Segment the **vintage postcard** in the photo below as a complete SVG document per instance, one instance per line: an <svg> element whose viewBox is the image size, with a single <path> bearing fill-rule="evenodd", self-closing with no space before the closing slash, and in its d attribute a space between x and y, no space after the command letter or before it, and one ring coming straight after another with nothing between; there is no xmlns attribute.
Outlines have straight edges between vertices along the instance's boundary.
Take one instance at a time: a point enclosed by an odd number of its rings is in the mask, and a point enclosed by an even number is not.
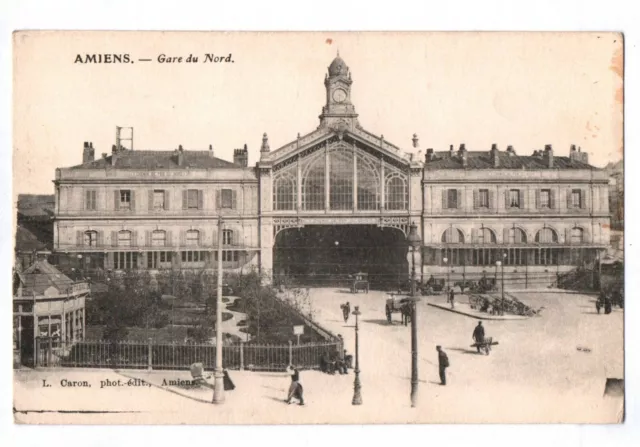
<svg viewBox="0 0 640 447"><path fill-rule="evenodd" d="M624 419L624 313L623 36L619 33L390 33L309 32L305 33L19 31L14 33L14 225L13 309L14 421L21 424L326 424L439 423L621 423Z"/></svg>

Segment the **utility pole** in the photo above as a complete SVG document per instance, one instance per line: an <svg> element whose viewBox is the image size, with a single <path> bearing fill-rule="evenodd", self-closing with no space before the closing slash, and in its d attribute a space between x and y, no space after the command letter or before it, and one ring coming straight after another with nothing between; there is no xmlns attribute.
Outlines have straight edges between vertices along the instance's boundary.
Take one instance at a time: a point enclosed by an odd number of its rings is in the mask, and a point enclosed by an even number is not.
<svg viewBox="0 0 640 447"><path fill-rule="evenodd" d="M218 404L224 403L224 393L222 361L222 353L223 349L222 342L222 331L221 327L222 321L222 279L223 271L222 264L223 224L221 215L218 220L218 244L217 251L218 255L217 274L217 291L216 314L216 364L214 374L214 388L213 403Z"/></svg>

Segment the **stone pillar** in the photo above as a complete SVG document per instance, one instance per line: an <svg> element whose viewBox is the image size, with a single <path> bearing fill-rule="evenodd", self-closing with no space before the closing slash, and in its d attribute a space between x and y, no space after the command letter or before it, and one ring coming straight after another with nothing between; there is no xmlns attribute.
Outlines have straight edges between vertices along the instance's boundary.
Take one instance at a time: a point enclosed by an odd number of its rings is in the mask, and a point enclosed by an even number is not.
<svg viewBox="0 0 640 447"><path fill-rule="evenodd" d="M273 222L271 218L262 218L260 224L260 272L265 278L266 282L271 283L273 276L273 247L274 243L273 226Z"/></svg>

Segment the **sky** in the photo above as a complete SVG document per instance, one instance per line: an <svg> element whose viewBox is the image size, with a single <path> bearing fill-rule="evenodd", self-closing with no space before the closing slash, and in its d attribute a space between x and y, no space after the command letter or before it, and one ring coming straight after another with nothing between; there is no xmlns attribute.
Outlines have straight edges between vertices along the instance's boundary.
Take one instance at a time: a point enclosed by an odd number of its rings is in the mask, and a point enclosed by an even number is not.
<svg viewBox="0 0 640 447"><path fill-rule="evenodd" d="M518 154L529 154L552 143L555 155L568 155L571 143L580 146L596 167L623 158L622 36L614 33L282 33L138 32L42 32L14 33L14 193L52 194L55 168L81 164L83 142L92 141L98 157L115 143L115 126L134 127L134 150L172 150L181 145L186 149L203 150L213 145L216 157L232 160L233 149L248 145L250 166L258 162L262 133L267 132L272 151L315 129L325 100L324 76L337 51L349 67L353 78L352 97L362 127L407 151L413 151L411 139L414 132L419 135L420 149L446 150L463 142L469 150L488 150L494 142L502 150L512 144ZM129 54L133 64L75 64L77 54ZM231 57L234 63L203 63L205 53ZM183 63L159 63L158 55L183 57ZM198 63L184 63L189 54L199 57Z"/></svg>

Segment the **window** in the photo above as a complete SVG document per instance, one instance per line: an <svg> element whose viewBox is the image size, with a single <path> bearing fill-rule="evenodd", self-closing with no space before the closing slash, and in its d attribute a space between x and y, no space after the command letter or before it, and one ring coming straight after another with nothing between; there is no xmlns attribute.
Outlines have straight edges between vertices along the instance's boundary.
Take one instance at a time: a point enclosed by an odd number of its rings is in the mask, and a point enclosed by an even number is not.
<svg viewBox="0 0 640 447"><path fill-rule="evenodd" d="M182 251L181 253L182 263L200 263L205 262L205 251Z"/></svg>
<svg viewBox="0 0 640 447"><path fill-rule="evenodd" d="M164 210L165 208L165 191L163 190L155 190L153 191L152 202L153 210Z"/></svg>
<svg viewBox="0 0 640 447"><path fill-rule="evenodd" d="M223 245L233 245L233 231L231 230L223 230Z"/></svg>
<svg viewBox="0 0 640 447"><path fill-rule="evenodd" d="M86 231L84 234L84 246L89 247L96 247L98 244L98 233L95 231Z"/></svg>
<svg viewBox="0 0 640 447"><path fill-rule="evenodd" d="M166 232L161 230L157 230L152 232L151 239L151 246L162 247L166 246Z"/></svg>
<svg viewBox="0 0 640 447"><path fill-rule="evenodd" d="M330 200L330 210L349 210L353 209L353 183L354 179L353 160L353 154L346 152L334 151L329 156L330 170L329 184Z"/></svg>
<svg viewBox="0 0 640 447"><path fill-rule="evenodd" d="M496 237L494 232L488 228L481 228L479 232L478 233L478 243L481 244L495 244L496 242Z"/></svg>
<svg viewBox="0 0 640 447"><path fill-rule="evenodd" d="M233 191L230 189L222 189L221 192L221 207L223 208L232 209L233 207Z"/></svg>
<svg viewBox="0 0 640 447"><path fill-rule="evenodd" d="M85 209L94 211L97 207L96 200L97 195L97 191L93 190L87 190L85 196Z"/></svg>
<svg viewBox="0 0 640 447"><path fill-rule="evenodd" d="M455 189L447 189L445 193L445 204L444 208L450 209L454 209L458 208L458 191Z"/></svg>
<svg viewBox="0 0 640 447"><path fill-rule="evenodd" d="M508 239L508 243L511 244L522 244L527 242L525 233L522 229L518 228L511 228L510 230L509 228Z"/></svg>
<svg viewBox="0 0 640 447"><path fill-rule="evenodd" d="M198 190L192 189L186 191L187 205L187 209L197 209L199 208L198 204L199 202L198 198L199 194L198 195Z"/></svg>
<svg viewBox="0 0 640 447"><path fill-rule="evenodd" d="M129 190L120 190L120 209L131 209L131 191Z"/></svg>
<svg viewBox="0 0 640 447"><path fill-rule="evenodd" d="M391 210L403 210L407 209L408 203L408 188L405 179L397 174L393 174L389 177L387 177L386 192L386 209Z"/></svg>
<svg viewBox="0 0 640 447"><path fill-rule="evenodd" d="M357 208L360 210L378 210L380 206L380 187L379 172L372 161L359 154L357 156Z"/></svg>
<svg viewBox="0 0 640 447"><path fill-rule="evenodd" d="M171 267L172 256L172 252L162 251L157 252L147 252L147 264L148 268L153 269L167 268Z"/></svg>
<svg viewBox="0 0 640 447"><path fill-rule="evenodd" d="M444 231L441 239L443 243L451 243L455 244L460 243L464 243L464 236L460 229L450 228Z"/></svg>
<svg viewBox="0 0 640 447"><path fill-rule="evenodd" d="M296 206L297 190L297 184L296 177L291 173L287 173L285 172L276 176L274 180L273 198L274 210L294 210Z"/></svg>
<svg viewBox="0 0 640 447"><path fill-rule="evenodd" d="M489 208L489 190L487 189L480 189L478 192L478 207L485 208Z"/></svg>
<svg viewBox="0 0 640 447"><path fill-rule="evenodd" d="M119 270L126 270L134 268L137 264L137 252L113 252L114 260L114 269Z"/></svg>
<svg viewBox="0 0 640 447"><path fill-rule="evenodd" d="M576 227L574 227L571 231L571 244L579 244L583 243L584 237L584 233L583 229Z"/></svg>
<svg viewBox="0 0 640 447"><path fill-rule="evenodd" d="M302 176L302 193L303 209L308 210L323 210L325 207L325 161L324 157L317 157L306 166Z"/></svg>
<svg viewBox="0 0 640 447"><path fill-rule="evenodd" d="M117 246L122 247L130 247L132 244L132 233L129 231L119 231L117 237Z"/></svg>
<svg viewBox="0 0 640 447"><path fill-rule="evenodd" d="M553 229L549 228L543 228L537 232L535 239L535 243L558 243L558 238L557 234Z"/></svg>
<svg viewBox="0 0 640 447"><path fill-rule="evenodd" d="M533 265L554 265L558 264L558 260L559 258L558 253L558 249L548 248L541 248L533 250Z"/></svg>
<svg viewBox="0 0 640 447"><path fill-rule="evenodd" d="M223 262L237 262L238 260L238 252L236 251L223 251L222 254L222 258ZM215 259L217 262L217 251L215 255Z"/></svg>
<svg viewBox="0 0 640 447"><path fill-rule="evenodd" d="M190 230L186 232L186 245L189 246L198 246L199 244L199 235L200 237L199 231L195 230Z"/></svg>
<svg viewBox="0 0 640 447"><path fill-rule="evenodd" d="M547 189L541 189L539 195L539 207L542 208L551 208L551 190Z"/></svg>
<svg viewBox="0 0 640 447"><path fill-rule="evenodd" d="M513 189L509 191L509 203L508 207L511 208L521 208L520 191L516 189Z"/></svg>
<svg viewBox="0 0 640 447"><path fill-rule="evenodd" d="M571 197L570 202L571 208L582 208L582 191L579 189L573 189L571 192Z"/></svg>

